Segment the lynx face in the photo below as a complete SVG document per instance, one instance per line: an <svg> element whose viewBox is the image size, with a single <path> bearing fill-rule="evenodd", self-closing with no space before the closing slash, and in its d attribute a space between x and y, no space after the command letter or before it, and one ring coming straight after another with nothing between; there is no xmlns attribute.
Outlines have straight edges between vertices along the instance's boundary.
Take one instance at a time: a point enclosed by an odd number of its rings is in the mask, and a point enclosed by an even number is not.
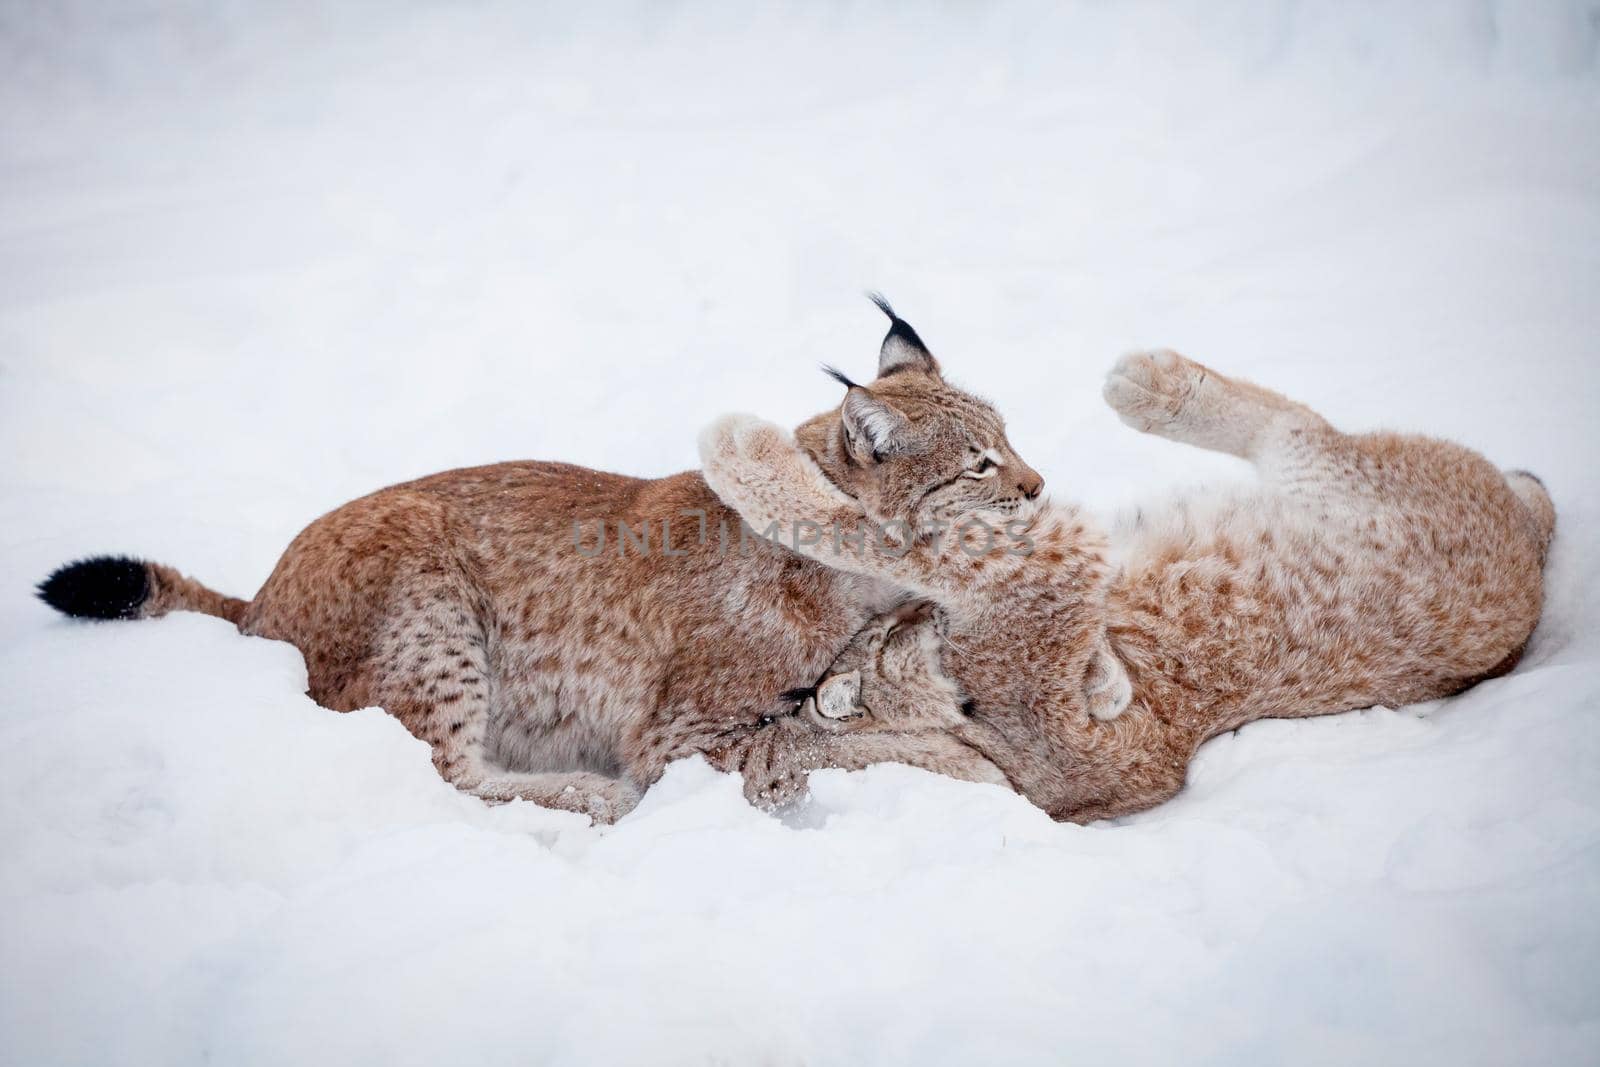
<svg viewBox="0 0 1600 1067"><path fill-rule="evenodd" d="M799 712L818 726L834 731L944 732L964 721L963 698L958 686L941 672L940 661L941 631L928 605L916 605L862 629L838 658L814 695L806 698Z"/></svg>
<svg viewBox="0 0 1600 1067"><path fill-rule="evenodd" d="M839 411L812 419L796 431L796 438L840 488L860 502L869 518L881 524L904 520L918 527L935 521L949 523L972 514L1002 523L1031 515L1044 485L1042 477L1017 454L1006 437L1003 421L992 405L945 382L938 364L912 328L876 297L893 324L881 347L878 376L870 386L859 385L837 370L828 371L848 389Z"/></svg>

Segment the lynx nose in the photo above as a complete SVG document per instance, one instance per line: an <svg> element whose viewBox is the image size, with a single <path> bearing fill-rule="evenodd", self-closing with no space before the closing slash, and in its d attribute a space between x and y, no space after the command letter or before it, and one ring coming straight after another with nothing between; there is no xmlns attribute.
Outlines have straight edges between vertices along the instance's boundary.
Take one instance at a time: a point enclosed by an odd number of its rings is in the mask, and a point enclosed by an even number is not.
<svg viewBox="0 0 1600 1067"><path fill-rule="evenodd" d="M1037 498L1042 492L1044 485L1044 479L1035 470L1023 464L1023 471L1018 479L1018 487L1024 496L1031 500Z"/></svg>

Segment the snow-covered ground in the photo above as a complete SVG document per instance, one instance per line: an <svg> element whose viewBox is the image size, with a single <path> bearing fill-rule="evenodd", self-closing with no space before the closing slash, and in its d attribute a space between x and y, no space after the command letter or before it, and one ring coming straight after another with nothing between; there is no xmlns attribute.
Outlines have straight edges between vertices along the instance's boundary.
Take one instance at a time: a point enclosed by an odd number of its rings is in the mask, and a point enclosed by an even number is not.
<svg viewBox="0 0 1600 1067"><path fill-rule="evenodd" d="M0 9L0 1062L20 1064L1245 1062L1576 1063L1600 1059L1600 430L1600 4L1441 3L923 6L533 6L17 4ZM1449 435L1545 477L1560 510L1545 619L1520 670L1443 704L1250 727L1207 746L1179 800L1117 825L1058 826L1014 796L894 767L818 776L812 802L782 821L747 808L734 781L682 763L616 828L521 805L489 810L438 781L424 747L378 710L335 716L305 698L299 654L200 616L96 626L56 620L29 592L54 564L94 551L142 553L249 596L297 529L327 508L388 482L465 463L541 456L649 475L692 466L697 429L730 408L794 422L837 401L818 361L869 374L883 321L859 291L882 286L961 380L993 397L1055 494L1107 509L1181 485L1248 477L1241 465L1129 432L1099 402L1099 376L1120 350L1162 343L1305 398L1346 428L1389 426Z"/></svg>

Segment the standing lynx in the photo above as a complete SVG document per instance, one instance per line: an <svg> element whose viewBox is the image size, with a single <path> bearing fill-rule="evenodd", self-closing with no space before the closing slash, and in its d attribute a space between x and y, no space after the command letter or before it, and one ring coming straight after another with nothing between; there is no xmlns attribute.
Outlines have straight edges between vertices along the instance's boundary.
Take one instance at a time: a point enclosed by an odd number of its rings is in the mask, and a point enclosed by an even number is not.
<svg viewBox="0 0 1600 1067"><path fill-rule="evenodd" d="M904 557L802 544L798 550L850 573L893 581L937 603L938 620L909 620L903 612L862 632L825 678L802 712L840 733L947 730L989 756L1019 790L1057 818L1084 821L1146 809L1176 794L1202 741L1258 718L1318 715L1379 704L1396 706L1449 695L1512 669L1540 616L1543 560L1556 518L1549 496L1532 475L1502 472L1465 447L1415 436L1340 433L1308 408L1247 382L1232 380L1168 351L1127 356L1110 373L1104 395L1125 422L1143 431L1250 459L1264 486L1144 512L1106 537L1073 508L1047 507L1031 524L1031 555L972 553L960 537L920 542ZM847 491L821 478L776 426L734 416L702 439L707 482L749 521L794 520L848 525L861 513Z"/></svg>
<svg viewBox="0 0 1600 1067"><path fill-rule="evenodd" d="M970 779L1002 780L995 768L953 734L847 736L811 728L783 711L782 692L815 679L866 621L904 598L891 582L837 571L740 532L738 519L694 472L648 481L557 463L515 462L439 474L375 492L316 520L293 541L254 600L223 597L165 566L107 557L64 567L40 586L43 599L71 615L128 619L194 609L231 620L245 633L289 641L305 655L312 698L338 711L380 704L432 747L434 763L448 781L489 800L523 799L614 818L674 759L699 752L721 768L743 771L751 796L778 801L799 788L809 768L902 761ZM992 407L947 383L920 338L879 299L891 322L871 386L849 383L839 409L808 420L795 433L808 456L880 522L922 523L935 516L1016 511L1040 493L1043 480L1015 454ZM1006 477L964 478L986 456L1005 463Z"/></svg>

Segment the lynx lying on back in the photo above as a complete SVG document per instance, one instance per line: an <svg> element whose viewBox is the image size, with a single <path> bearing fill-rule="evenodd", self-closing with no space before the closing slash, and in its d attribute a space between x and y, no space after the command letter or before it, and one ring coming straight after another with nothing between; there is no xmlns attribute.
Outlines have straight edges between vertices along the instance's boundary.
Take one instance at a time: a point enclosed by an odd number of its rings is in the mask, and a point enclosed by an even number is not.
<svg viewBox="0 0 1600 1067"><path fill-rule="evenodd" d="M1530 474L1503 474L1471 450L1441 441L1390 434L1345 435L1305 407L1166 351L1124 358L1107 379L1106 400L1135 428L1251 459L1264 478L1263 488L1177 505L1161 515L1120 526L1109 540L1072 508L1046 508L1032 524L1035 552L1023 558L968 553L955 540L919 543L901 559L878 553L837 553L828 543L799 549L841 570L893 580L937 603L938 620L901 621L888 632L902 645L926 647L938 627L942 651L917 660L927 673L883 670L879 647L855 641L819 687L815 706L841 729L893 730L895 721L950 721L954 734L988 755L1020 791L1058 818L1085 821L1149 808L1179 791L1194 750L1207 738L1261 717L1317 715L1379 704L1395 706L1448 695L1513 668L1540 615L1543 558L1555 521L1550 498ZM849 523L859 511L847 495L819 477L777 428L743 418L723 427L702 456L708 483L746 518ZM1122 676L1132 685L1132 704L1110 722L1085 714L1080 681ZM1109 673L1095 662L1101 648L1111 655Z"/></svg>

